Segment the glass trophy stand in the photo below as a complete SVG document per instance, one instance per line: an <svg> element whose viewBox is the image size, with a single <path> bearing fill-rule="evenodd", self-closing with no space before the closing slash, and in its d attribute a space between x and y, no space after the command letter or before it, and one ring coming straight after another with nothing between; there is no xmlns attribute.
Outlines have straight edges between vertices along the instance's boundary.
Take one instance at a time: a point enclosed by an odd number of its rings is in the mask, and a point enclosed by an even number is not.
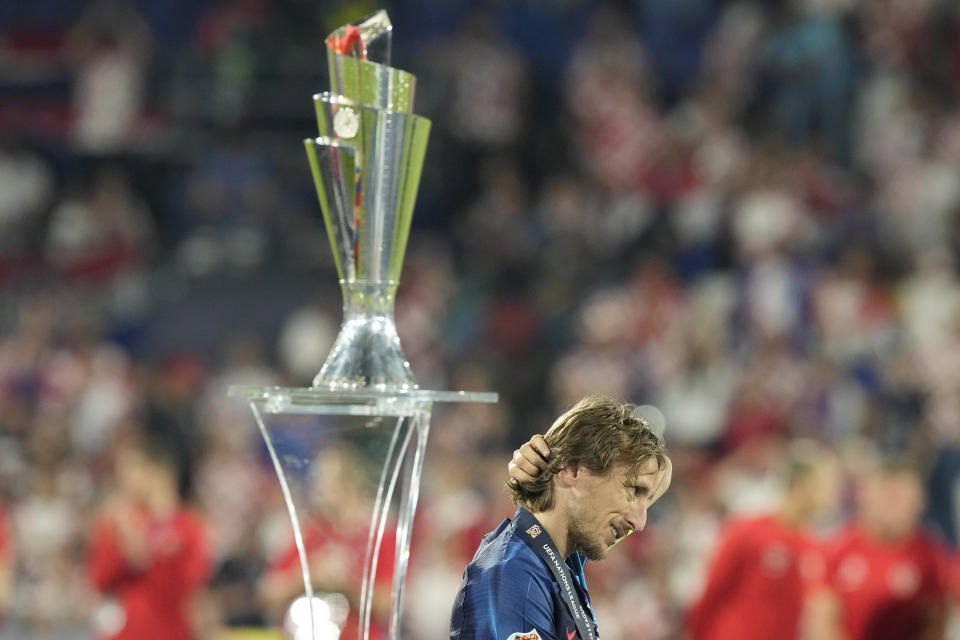
<svg viewBox="0 0 960 640"><path fill-rule="evenodd" d="M283 627L293 640L315 640L399 638L413 522L417 504L432 410L434 403L496 403L497 393L453 391L246 387L231 387L230 396L247 399L275 470L293 529L296 553L289 568L302 578L303 591L288 592L286 598L293 601Z"/></svg>

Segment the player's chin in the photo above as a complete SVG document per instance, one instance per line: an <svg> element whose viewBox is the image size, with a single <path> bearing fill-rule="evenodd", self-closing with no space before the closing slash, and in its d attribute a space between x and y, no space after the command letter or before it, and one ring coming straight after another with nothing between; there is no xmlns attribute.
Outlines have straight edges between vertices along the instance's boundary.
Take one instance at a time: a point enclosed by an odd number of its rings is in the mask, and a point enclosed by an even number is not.
<svg viewBox="0 0 960 640"><path fill-rule="evenodd" d="M606 558L609 548L613 545L606 545L599 543L595 544L592 544L581 549L584 555L591 561L598 561Z"/></svg>

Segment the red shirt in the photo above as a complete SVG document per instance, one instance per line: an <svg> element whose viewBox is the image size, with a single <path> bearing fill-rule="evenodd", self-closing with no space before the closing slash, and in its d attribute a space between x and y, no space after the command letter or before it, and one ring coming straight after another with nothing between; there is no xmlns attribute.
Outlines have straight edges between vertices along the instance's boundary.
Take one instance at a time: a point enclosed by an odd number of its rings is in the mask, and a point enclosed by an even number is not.
<svg viewBox="0 0 960 640"><path fill-rule="evenodd" d="M913 638L921 627L929 609L943 603L948 589L945 553L933 540L918 531L902 542L884 543L872 539L855 525L839 534L830 546L827 563L827 584L839 598L845 632L850 640L879 640Z"/></svg>
<svg viewBox="0 0 960 640"><path fill-rule="evenodd" d="M809 586L822 578L823 558L821 552L808 536L796 529L790 528L768 516L734 521L727 525L716 553L710 565L704 593L690 612L689 629L694 640L768 640L772 638L791 640L797 637L804 598Z"/></svg>
<svg viewBox="0 0 960 640"><path fill-rule="evenodd" d="M366 551L369 533L367 527L348 530L321 520L316 520L306 528L304 535L304 548L311 563L316 562L312 559L323 554L329 562L333 557L339 559L340 569L347 580L346 588L351 592L344 594L350 600L350 610L341 632L340 638L352 638L358 635L359 625L358 610ZM380 597L389 597L393 574L396 540L393 523L387 523L381 544L375 582ZM294 572L300 576L300 562L296 545L292 541L286 550L270 565L269 572ZM371 639L386 638L388 621L371 616ZM318 576L312 575L315 581Z"/></svg>
<svg viewBox="0 0 960 640"><path fill-rule="evenodd" d="M98 637L113 640L191 640L193 636L188 616L188 608L194 595L206 582L210 569L210 560L204 528L198 516L188 509L180 509L172 517L162 520L143 519L150 552L146 568L138 569L130 565L120 545L114 521L109 518L100 518L95 524L89 554L89 575L96 590L117 602L123 610L123 617L99 631Z"/></svg>

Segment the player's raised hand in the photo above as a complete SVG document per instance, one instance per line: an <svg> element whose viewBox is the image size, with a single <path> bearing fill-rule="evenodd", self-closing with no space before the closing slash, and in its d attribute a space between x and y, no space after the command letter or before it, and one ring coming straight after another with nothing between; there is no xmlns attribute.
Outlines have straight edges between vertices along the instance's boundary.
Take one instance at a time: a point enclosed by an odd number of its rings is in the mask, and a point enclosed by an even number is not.
<svg viewBox="0 0 960 640"><path fill-rule="evenodd" d="M531 482L547 465L550 453L547 443L542 435L536 434L526 443L513 452L513 456L508 465L509 482L516 482L521 484Z"/></svg>

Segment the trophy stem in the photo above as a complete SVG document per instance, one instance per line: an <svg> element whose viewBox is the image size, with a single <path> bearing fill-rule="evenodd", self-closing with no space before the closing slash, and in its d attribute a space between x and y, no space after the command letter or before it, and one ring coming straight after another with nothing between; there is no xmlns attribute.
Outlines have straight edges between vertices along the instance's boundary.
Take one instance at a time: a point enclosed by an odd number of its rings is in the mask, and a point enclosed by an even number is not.
<svg viewBox="0 0 960 640"><path fill-rule="evenodd" d="M313 382L313 387L340 390L374 389L387 391L417 389L417 384L409 364L402 350L394 319L394 306L397 282L350 282L341 280L344 304L344 317L340 332L325 363Z"/></svg>
<svg viewBox="0 0 960 640"><path fill-rule="evenodd" d="M273 444L272 439L261 414L255 401L251 401L250 406L262 437L266 446L277 476L292 525L293 534L309 609L309 617L311 634L314 638L316 625L313 602L314 596L307 554L300 522L294 500L281 463Z"/></svg>
<svg viewBox="0 0 960 640"><path fill-rule="evenodd" d="M409 442L410 434L408 418L400 416L397 422L381 474L373 512L364 563L364 572L361 590L359 610L359 618L361 622L360 640L368 640L371 621L372 603L381 545L388 520L392 497L396 482Z"/></svg>
<svg viewBox="0 0 960 640"><path fill-rule="evenodd" d="M390 638L400 638L400 627L405 583L409 560L409 553L414 515L417 507L424 459L427 443L431 413L431 405L421 405L412 420L417 439L415 452L409 473L407 489L401 500L398 516L394 573L392 591L392 612L389 630Z"/></svg>

